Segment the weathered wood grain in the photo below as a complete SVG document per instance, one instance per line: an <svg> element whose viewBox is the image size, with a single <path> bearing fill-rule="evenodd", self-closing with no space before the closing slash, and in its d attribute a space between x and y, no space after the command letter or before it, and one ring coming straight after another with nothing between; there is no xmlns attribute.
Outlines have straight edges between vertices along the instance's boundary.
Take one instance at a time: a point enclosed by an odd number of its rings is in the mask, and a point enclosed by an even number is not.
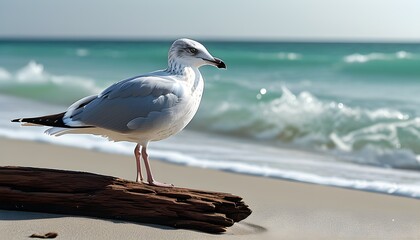
<svg viewBox="0 0 420 240"><path fill-rule="evenodd" d="M157 187L113 177L81 172L23 167L0 167L0 209L88 216L111 219L125 220L134 222L160 224L177 228L192 229L212 233L220 233L225 231L227 227L248 217L251 213L249 207L243 202L241 197L226 193L212 192L175 187L171 188Z"/></svg>

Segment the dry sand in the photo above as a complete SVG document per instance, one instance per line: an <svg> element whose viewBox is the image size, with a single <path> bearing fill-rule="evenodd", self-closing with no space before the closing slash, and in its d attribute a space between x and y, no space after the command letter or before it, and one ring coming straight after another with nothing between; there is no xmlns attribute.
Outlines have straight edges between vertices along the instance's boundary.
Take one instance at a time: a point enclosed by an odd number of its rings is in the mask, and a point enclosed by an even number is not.
<svg viewBox="0 0 420 240"><path fill-rule="evenodd" d="M260 239L420 239L420 201L415 199L308 184L235 174L211 170L169 164L154 160L152 164L157 180L172 183L178 186L207 190L227 192L242 196L253 211L251 216L230 228L225 234L214 235L188 230L179 230L155 225L139 224L117 221L49 214L7 211L0 211L0 239L25 239L33 233L58 232L58 239ZM0 139L0 165L26 166L85 171L114 176L135 180L135 162L132 157L101 153L73 148L56 146L40 143Z"/></svg>

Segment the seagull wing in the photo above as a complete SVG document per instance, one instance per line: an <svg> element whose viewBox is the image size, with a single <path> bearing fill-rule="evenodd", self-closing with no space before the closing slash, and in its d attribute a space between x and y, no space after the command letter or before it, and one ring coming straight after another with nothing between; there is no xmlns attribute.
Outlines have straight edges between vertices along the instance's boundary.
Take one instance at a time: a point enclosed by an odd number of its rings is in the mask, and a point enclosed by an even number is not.
<svg viewBox="0 0 420 240"><path fill-rule="evenodd" d="M103 128L118 132L124 133L136 130L145 130L154 126L166 119L161 117L167 114L172 114L173 108L183 97L183 87L179 82L169 76L149 75L151 76L141 76L121 81L111 86L106 89L94 99L88 98L89 102L85 103L73 104L69 109L64 118L64 122L68 125L73 126L90 126Z"/></svg>

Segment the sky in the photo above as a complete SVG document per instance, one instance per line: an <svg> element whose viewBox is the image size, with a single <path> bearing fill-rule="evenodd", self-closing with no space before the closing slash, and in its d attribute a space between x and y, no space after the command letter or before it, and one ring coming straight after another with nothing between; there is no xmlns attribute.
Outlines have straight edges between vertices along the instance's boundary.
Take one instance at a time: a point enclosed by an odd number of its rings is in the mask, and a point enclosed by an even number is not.
<svg viewBox="0 0 420 240"><path fill-rule="evenodd" d="M156 0L152 1L130 0L62 0L0 0L0 38L45 38L84 39L88 38L99 39L171 39L183 37L224 40L253 40L352 41L420 42L420 0L260 0L256 1L224 0L199 1L195 0Z"/></svg>

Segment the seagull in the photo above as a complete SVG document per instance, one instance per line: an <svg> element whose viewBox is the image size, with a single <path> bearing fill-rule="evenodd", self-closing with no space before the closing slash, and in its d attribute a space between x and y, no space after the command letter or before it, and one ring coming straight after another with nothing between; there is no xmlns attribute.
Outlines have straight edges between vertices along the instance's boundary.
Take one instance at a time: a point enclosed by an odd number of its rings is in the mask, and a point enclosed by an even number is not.
<svg viewBox="0 0 420 240"><path fill-rule="evenodd" d="M137 144L134 150L137 171L136 182L144 182L141 170L141 158L143 160L147 176L147 183L154 186L167 187L172 187L172 184L161 183L156 181L153 176L149 161L147 150L149 142L165 139L181 131L192 119L198 110L203 93L204 81L199 69L201 66L208 65L226 69L225 63L220 59L212 56L201 43L187 38L182 38L173 42L168 53L168 68L137 76L114 83L99 94L85 97L72 104L65 112L39 117L15 119L11 122L19 122L24 126L51 126L44 132L55 137L65 134L91 134L105 137L112 142L124 141L133 142Z"/></svg>

